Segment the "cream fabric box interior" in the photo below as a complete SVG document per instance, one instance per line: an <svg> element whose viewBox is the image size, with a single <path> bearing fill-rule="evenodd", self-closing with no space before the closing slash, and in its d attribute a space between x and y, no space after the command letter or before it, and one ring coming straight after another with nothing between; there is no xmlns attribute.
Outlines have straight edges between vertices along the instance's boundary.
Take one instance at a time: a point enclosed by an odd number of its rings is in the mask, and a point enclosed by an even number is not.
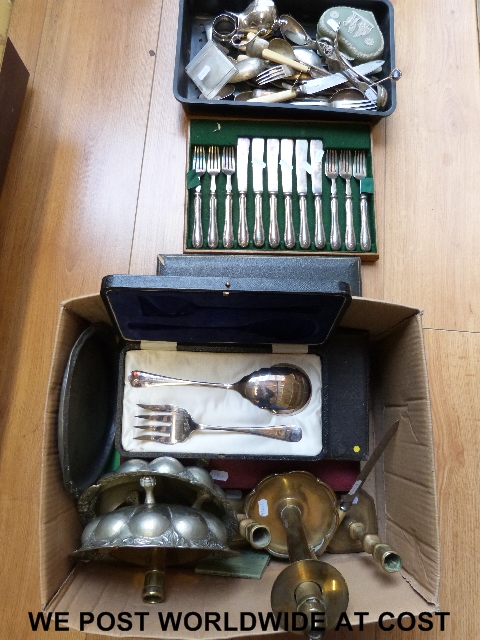
<svg viewBox="0 0 480 640"><path fill-rule="evenodd" d="M114 326L126 345L120 355L116 445L121 454L128 457L155 457L162 453L179 457L244 457L312 459L325 456L329 417L323 402L327 377L321 347L331 336L351 300L347 283L328 283L230 278L227 284L223 278L194 278L146 276L107 276L102 283L102 296ZM254 405L235 391L187 386L132 387L128 379L131 371L138 370L182 379L233 383L252 372L278 364L296 365L307 374L312 386L311 400L303 409L292 415L275 415ZM136 428L139 424L153 424L136 416L155 412L139 408L138 404L151 405L176 405L187 410L196 422L213 426L250 427L294 424L303 430L300 442L289 442L253 435L206 431L194 433L184 442L173 445L135 439L139 434L152 433ZM360 385L364 390L360 413L367 431L367 375Z"/></svg>

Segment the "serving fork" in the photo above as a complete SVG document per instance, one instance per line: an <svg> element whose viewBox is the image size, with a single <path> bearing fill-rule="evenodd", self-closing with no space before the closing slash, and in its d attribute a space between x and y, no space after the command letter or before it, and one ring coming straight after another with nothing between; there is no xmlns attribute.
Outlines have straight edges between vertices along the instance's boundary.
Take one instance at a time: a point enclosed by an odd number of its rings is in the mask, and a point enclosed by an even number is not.
<svg viewBox="0 0 480 640"><path fill-rule="evenodd" d="M371 251L371 238L369 226L367 194L360 191L360 208L361 220L360 241L361 251ZM356 151L354 155L353 176L359 182L367 176L366 166L366 156L365 151Z"/></svg>
<svg viewBox="0 0 480 640"><path fill-rule="evenodd" d="M207 172L211 178L210 189L209 227L208 230L207 243L209 248L214 248L218 247L217 208L216 183L216 176L218 176L220 172L220 152L218 146L210 146L209 148L207 166Z"/></svg>
<svg viewBox="0 0 480 640"><path fill-rule="evenodd" d="M331 180L331 223L330 242L332 250L339 250L341 247L341 240L338 213L338 198L336 184L336 180L338 177L338 159L336 150L327 150L325 157L325 174L327 178Z"/></svg>
<svg viewBox="0 0 480 640"><path fill-rule="evenodd" d="M345 207L346 211L346 221L345 244L347 251L354 251L356 247L356 241L353 218L353 202L351 185L351 181L353 168L351 150L342 150L340 154L339 171L339 176L346 181Z"/></svg>
<svg viewBox="0 0 480 640"><path fill-rule="evenodd" d="M224 248L232 248L234 241L233 223L232 214L233 195L232 194L232 176L235 172L235 156L234 147L230 147L223 148L222 161L222 171L226 178L225 214L225 219L223 237L223 244Z"/></svg>
<svg viewBox="0 0 480 640"><path fill-rule="evenodd" d="M134 438L136 440L157 442L171 445L186 441L194 431L220 431L261 436L289 442L299 442L302 437L302 429L296 425L287 426L283 425L260 427L238 427L232 426L228 427L207 425L197 423L186 410L175 405L158 405L157 414L138 415L137 418L155 421L161 423L157 425L151 425L135 426L135 428L153 431L153 434L143 434Z"/></svg>
<svg viewBox="0 0 480 640"><path fill-rule="evenodd" d="M203 244L202 215L202 204L201 183L195 188L194 205L194 220L192 236L192 245L194 249L202 248ZM203 146L195 146L193 153L193 167L199 179L204 175L206 170L205 157L205 151Z"/></svg>

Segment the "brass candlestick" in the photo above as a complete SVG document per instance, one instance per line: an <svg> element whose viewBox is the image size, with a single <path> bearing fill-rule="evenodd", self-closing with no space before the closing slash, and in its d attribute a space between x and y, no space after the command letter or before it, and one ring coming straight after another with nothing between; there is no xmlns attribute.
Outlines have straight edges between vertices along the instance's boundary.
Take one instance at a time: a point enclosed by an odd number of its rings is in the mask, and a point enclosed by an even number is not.
<svg viewBox="0 0 480 640"><path fill-rule="evenodd" d="M292 472L286 474L270 476L261 481L245 501L245 511L248 516L256 519L270 529L271 541L266 549L273 555L290 560L291 564L279 574L272 588L271 604L274 614L286 613L290 619L295 612L306 615L306 632L311 639L320 640L328 629L334 627L341 613L346 610L348 603L348 589L344 578L336 568L315 558L322 553L336 531L340 517L335 494L331 488L307 472Z"/></svg>

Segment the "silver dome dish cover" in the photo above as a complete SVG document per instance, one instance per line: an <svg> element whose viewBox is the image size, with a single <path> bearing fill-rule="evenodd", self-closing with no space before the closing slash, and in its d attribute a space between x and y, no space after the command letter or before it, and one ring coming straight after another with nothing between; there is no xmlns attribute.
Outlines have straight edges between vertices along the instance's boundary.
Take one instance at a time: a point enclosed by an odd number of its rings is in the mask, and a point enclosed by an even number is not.
<svg viewBox="0 0 480 640"><path fill-rule="evenodd" d="M220 519L224 526L229 540L236 534L238 526L236 516L229 504L222 489L214 483L208 471L199 467L185 467L175 458L163 456L148 462L138 459L132 459L125 462L115 471L104 475L98 482L84 491L77 502L77 510L83 523L86 524L98 517L126 507L137 507L141 505L145 491L141 484L142 478L149 476L155 479L153 490L155 502L166 505L177 505L199 509Z"/></svg>
<svg viewBox="0 0 480 640"><path fill-rule="evenodd" d="M155 477L147 476L140 481L146 493L145 503L141 505L124 507L97 517L87 524L82 535L82 547L70 555L80 561L116 560L147 567L143 595L144 602L156 603L164 601L163 579L166 565L182 564L198 560L209 552L225 552L232 554L227 545L228 537L225 525L214 515L191 507L160 504L156 503L153 491L155 484Z"/></svg>

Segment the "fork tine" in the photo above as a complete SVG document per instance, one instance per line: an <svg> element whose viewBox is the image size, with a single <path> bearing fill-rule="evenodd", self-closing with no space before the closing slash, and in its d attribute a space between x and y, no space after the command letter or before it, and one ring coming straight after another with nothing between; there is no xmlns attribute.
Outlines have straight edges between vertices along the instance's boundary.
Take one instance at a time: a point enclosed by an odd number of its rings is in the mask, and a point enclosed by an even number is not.
<svg viewBox="0 0 480 640"><path fill-rule="evenodd" d="M137 404L140 408L148 410L157 412L158 413L165 412L170 415L173 411L178 410L178 406L168 404L162 405L138 404Z"/></svg>

